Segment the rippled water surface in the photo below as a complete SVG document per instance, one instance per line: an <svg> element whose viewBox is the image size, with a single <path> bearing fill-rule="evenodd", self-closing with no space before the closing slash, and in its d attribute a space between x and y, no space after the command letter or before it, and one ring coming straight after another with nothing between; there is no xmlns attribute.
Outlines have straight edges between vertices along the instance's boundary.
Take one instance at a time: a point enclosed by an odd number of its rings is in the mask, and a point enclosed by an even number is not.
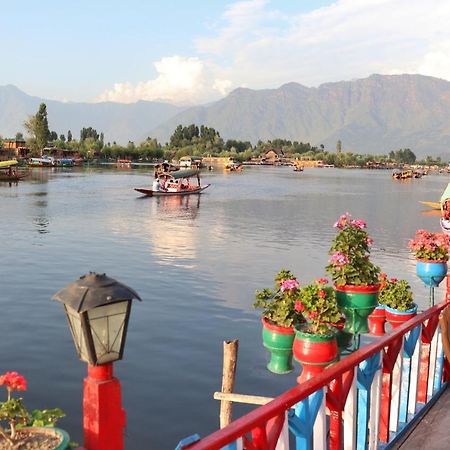
<svg viewBox="0 0 450 450"><path fill-rule="evenodd" d="M312 169L297 174L291 168L251 167L240 173L206 172L202 178L212 186L200 196L161 198L142 198L132 188L151 185L151 170L81 169L55 172L34 169L31 177L17 185L0 184L0 232L2 238L0 280L0 371L17 370L29 378L29 390L23 395L29 408L60 407L68 414L59 425L68 430L74 440L82 443L82 382L87 366L77 359L61 304L49 300L55 292L89 271L103 272L135 289L144 301L133 303L124 360L115 364L115 371L122 384L123 402L127 412L126 450L171 449L184 437L197 433L204 436L218 427L219 403L212 399L214 390L221 390L222 340L239 339L239 357L235 392L273 397L294 385L296 373L276 377L265 370L267 356L260 342L259 312L252 309L255 288L271 287L276 272L283 267L292 270L303 284L323 275L334 232L332 225L341 213L348 211L367 220L370 234L375 241L372 260L391 276L407 279L412 284L419 306L427 307L428 293L415 276L415 264L407 249L407 242L419 227L439 231L438 216L425 214L419 200L437 201L449 181L447 176L431 175L422 179L405 182L393 181L387 171ZM239 405L234 411L237 416L248 409Z"/></svg>

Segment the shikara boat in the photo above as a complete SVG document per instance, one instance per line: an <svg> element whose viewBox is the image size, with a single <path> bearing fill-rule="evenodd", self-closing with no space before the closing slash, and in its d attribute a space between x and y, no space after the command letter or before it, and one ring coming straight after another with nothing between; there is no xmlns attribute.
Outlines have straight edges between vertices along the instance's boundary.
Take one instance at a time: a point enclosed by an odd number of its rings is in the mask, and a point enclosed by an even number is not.
<svg viewBox="0 0 450 450"><path fill-rule="evenodd" d="M152 188L135 188L136 191L148 196L165 196L180 195L199 194L208 187L210 186L210 184L202 185L200 179L200 171L193 169L189 169L185 170L180 170L173 172L163 173L158 175L153 182ZM197 182L192 182L195 178Z"/></svg>
<svg viewBox="0 0 450 450"><path fill-rule="evenodd" d="M230 162L226 164L224 168L225 170L230 172L233 171L238 171L238 172L243 170L243 166L242 163L234 162Z"/></svg>
<svg viewBox="0 0 450 450"><path fill-rule="evenodd" d="M0 182L16 182L25 177L27 175L16 171L15 167L19 162L16 160L9 160L5 161L0 161Z"/></svg>

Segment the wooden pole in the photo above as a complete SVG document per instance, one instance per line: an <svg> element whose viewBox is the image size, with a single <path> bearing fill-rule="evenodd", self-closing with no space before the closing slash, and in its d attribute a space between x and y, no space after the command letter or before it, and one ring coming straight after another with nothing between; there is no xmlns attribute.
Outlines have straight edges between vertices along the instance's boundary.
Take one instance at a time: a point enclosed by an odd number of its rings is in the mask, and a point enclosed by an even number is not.
<svg viewBox="0 0 450 450"><path fill-rule="evenodd" d="M231 393L234 388L237 362L238 344L238 340L233 340L231 341L223 341L223 348L224 353L223 364L223 372L221 393ZM220 408L220 428L223 428L232 422L232 402L227 400L222 400Z"/></svg>
<svg viewBox="0 0 450 450"><path fill-rule="evenodd" d="M215 392L213 397L217 400L228 400L229 402L250 404L259 405L264 405L268 403L274 399L271 397L267 397L251 395L240 394L234 393L229 393Z"/></svg>

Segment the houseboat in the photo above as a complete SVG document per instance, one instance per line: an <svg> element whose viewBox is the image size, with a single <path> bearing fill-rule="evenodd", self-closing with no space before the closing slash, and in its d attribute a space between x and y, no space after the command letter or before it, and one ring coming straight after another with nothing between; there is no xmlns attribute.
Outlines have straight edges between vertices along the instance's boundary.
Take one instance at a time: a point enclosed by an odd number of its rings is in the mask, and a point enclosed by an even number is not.
<svg viewBox="0 0 450 450"><path fill-rule="evenodd" d="M55 167L56 165L56 161L53 157L47 156L43 156L40 158L30 158L28 161L28 166L33 167Z"/></svg>

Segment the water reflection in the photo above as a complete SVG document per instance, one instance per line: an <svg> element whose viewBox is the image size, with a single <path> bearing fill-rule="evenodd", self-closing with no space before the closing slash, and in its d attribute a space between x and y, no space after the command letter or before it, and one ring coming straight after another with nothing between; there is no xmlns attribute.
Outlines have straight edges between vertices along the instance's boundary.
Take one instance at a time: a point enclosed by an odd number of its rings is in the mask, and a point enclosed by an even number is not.
<svg viewBox="0 0 450 450"><path fill-rule="evenodd" d="M49 228L49 219L46 217L37 217L33 219L33 224L35 225L36 229L39 234L45 234L49 233L48 226Z"/></svg>

